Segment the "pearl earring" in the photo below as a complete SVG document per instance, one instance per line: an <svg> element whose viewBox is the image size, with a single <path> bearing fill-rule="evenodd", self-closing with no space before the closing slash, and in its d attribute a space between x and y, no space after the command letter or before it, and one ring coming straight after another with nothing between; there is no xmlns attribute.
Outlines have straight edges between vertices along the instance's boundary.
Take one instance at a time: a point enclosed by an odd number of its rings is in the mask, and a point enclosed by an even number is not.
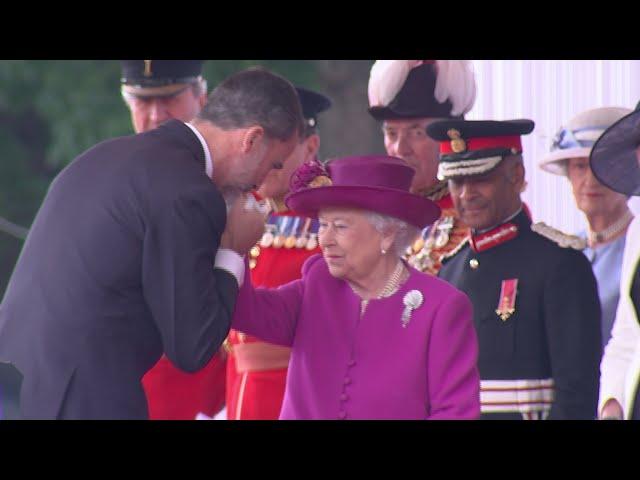
<svg viewBox="0 0 640 480"><path fill-rule="evenodd" d="M381 252L384 256L386 253L387 253L385 249L383 248L382 247Z"/></svg>

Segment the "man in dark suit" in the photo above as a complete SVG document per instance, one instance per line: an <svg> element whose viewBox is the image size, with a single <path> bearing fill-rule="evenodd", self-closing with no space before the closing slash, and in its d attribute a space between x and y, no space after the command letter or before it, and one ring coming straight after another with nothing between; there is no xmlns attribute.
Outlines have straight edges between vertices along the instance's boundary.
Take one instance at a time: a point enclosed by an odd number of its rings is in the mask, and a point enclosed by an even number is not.
<svg viewBox="0 0 640 480"><path fill-rule="evenodd" d="M203 60L122 60L121 94L131 114L132 125L136 133L142 133L153 129L172 118L188 123L198 114L207 101L207 83L202 74ZM226 352L220 348L205 367L194 373L185 372L174 366L165 354L143 377L142 383L148 403L149 420L193 420L201 413L212 417L221 410L225 403Z"/></svg>
<svg viewBox="0 0 640 480"><path fill-rule="evenodd" d="M246 253L260 236L264 227L264 214L243 208L244 202L237 202L230 208L225 205L261 183L271 168L278 168L297 143L304 122L295 89L285 79L261 69L252 69L230 76L212 92L206 105L190 125L174 119L149 132L102 142L78 157L54 180L34 222L0 307L0 359L13 363L23 375L21 410L23 418L102 419L147 419L147 405L140 378L165 354L175 366L192 373L204 367L226 337L244 267L240 254Z"/></svg>
<svg viewBox="0 0 640 480"><path fill-rule="evenodd" d="M521 135L530 133L535 125L531 120L495 121L450 120L433 123L427 127L428 135L441 142L439 177L447 180L454 204L461 219L470 229L468 240L444 261L439 275L468 295L474 307L474 321L478 332L481 409L483 419L595 419L597 406L601 349L600 308L596 282L589 262L581 252L581 239L564 234L542 224L532 225L523 207L520 194L524 186L525 171L522 159Z"/></svg>

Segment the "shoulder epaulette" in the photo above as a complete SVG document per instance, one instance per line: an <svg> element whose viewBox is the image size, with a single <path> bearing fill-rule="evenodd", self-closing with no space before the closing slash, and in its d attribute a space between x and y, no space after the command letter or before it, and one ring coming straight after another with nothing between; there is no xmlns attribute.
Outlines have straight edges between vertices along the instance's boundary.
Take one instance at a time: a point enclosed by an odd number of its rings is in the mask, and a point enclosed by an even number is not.
<svg viewBox="0 0 640 480"><path fill-rule="evenodd" d="M448 182L444 181L440 181L433 186L420 192L422 196L429 199L433 201L437 201L449 194Z"/></svg>
<svg viewBox="0 0 640 480"><path fill-rule="evenodd" d="M573 235L567 234L548 225L543 222L539 222L531 225L531 230L549 239L563 248L572 248L578 250L584 250L587 245L586 239Z"/></svg>
<svg viewBox="0 0 640 480"><path fill-rule="evenodd" d="M466 236L455 248L448 252L443 254L440 258L440 262L442 263L449 259L453 257L463 249L465 245L469 242L470 236Z"/></svg>

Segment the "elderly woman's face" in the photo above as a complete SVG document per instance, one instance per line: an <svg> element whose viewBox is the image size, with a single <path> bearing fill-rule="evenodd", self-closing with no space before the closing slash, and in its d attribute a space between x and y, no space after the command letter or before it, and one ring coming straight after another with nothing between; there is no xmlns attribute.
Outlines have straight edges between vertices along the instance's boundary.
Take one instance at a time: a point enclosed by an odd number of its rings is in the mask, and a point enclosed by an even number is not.
<svg viewBox="0 0 640 480"><path fill-rule="evenodd" d="M567 176L572 186L574 196L578 208L588 216L609 211L620 205L624 204L627 200L625 196L610 189L600 183L594 175L590 167L588 157L581 157L568 159L567 164Z"/></svg>
<svg viewBox="0 0 640 480"><path fill-rule="evenodd" d="M388 243L370 222L364 212L352 209L328 208L319 211L319 243L330 272L335 277L350 280L365 277L374 267L381 258L381 251Z"/></svg>

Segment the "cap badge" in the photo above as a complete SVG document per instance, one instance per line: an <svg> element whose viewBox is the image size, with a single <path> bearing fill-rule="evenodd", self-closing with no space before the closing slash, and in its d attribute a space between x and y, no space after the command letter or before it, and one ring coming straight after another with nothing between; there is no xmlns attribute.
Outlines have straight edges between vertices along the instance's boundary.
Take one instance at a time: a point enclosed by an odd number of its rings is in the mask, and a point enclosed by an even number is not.
<svg viewBox="0 0 640 480"><path fill-rule="evenodd" d="M152 60L144 60L145 67L144 70L144 75L145 77L149 77L152 76L151 66Z"/></svg>
<svg viewBox="0 0 640 480"><path fill-rule="evenodd" d="M461 137L461 135L459 131L455 129L448 129L447 134L451 140L451 149L456 153L460 153L466 151L467 148L466 143Z"/></svg>

